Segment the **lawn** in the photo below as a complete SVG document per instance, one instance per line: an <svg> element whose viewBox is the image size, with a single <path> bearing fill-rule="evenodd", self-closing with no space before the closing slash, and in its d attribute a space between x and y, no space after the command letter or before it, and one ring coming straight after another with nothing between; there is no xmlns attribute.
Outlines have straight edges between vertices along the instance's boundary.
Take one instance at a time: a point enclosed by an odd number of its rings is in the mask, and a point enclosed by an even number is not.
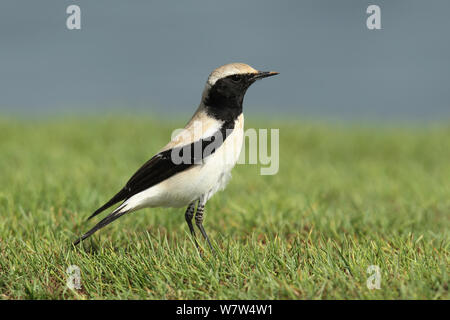
<svg viewBox="0 0 450 320"><path fill-rule="evenodd" d="M262 176L258 165L238 165L226 190L216 194L207 204L204 225L217 251L214 256L202 240L203 254L198 254L184 219L184 209L146 209L125 216L98 232L80 247L74 248L70 243L101 218L85 221L89 215L121 188L134 171L167 142L173 129L184 126L184 120L156 121L149 116L131 117L108 116L60 117L48 120L0 117L0 298L5 299L448 299L450 196L450 125L388 125L384 126L330 123L310 121L247 121L246 128L280 128L280 169L277 175ZM81 290L67 289L67 267L77 265L81 271ZM380 289L368 289L366 282L371 275L366 269L371 265L379 266L380 273Z"/></svg>

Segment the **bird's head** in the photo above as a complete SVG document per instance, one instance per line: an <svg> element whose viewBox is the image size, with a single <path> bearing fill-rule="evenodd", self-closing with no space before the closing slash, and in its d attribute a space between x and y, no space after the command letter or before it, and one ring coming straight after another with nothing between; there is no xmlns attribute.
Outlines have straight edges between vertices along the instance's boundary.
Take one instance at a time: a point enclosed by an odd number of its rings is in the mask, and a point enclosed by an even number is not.
<svg viewBox="0 0 450 320"><path fill-rule="evenodd" d="M279 74L278 72L264 71L259 71L244 63L230 63L222 66L216 69L209 75L203 95L202 101L208 112L217 118L223 120L232 120L229 118L234 118L242 112L242 104L245 93L251 84L258 80Z"/></svg>

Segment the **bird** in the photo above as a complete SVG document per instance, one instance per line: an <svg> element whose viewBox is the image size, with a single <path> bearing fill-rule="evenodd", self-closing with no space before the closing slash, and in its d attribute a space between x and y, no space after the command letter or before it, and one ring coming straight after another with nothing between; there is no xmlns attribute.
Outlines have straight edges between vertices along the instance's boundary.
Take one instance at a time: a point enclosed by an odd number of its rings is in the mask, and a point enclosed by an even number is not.
<svg viewBox="0 0 450 320"><path fill-rule="evenodd" d="M195 213L195 224L211 249L214 250L203 224L206 203L215 193L224 189L231 178L231 172L239 157L243 142L244 130L243 100L248 88L258 80L280 74L272 71L259 71L244 63L230 63L217 68L208 77L202 94L201 101L196 111L184 128L171 139L169 143L145 163L133 174L124 187L102 206L92 213L88 220L121 201L121 204L87 232L73 242L75 246L102 228L124 215L143 208L162 207L171 207L178 208L187 206L185 213L185 220L197 247L196 234L192 221Z"/></svg>

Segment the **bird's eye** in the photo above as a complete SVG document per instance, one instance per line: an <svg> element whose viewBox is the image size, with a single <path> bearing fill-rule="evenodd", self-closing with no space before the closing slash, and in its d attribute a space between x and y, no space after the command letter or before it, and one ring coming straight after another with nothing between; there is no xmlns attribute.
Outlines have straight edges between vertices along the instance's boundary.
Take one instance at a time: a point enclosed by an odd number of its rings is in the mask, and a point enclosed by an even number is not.
<svg viewBox="0 0 450 320"><path fill-rule="evenodd" d="M232 77L231 75L231 80L234 82L240 82L242 78L238 75L233 75Z"/></svg>

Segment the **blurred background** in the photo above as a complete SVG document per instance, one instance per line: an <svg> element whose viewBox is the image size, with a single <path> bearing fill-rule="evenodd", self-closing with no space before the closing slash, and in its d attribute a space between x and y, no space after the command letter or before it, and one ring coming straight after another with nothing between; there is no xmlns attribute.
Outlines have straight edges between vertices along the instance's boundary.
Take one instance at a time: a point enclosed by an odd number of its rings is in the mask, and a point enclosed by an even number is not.
<svg viewBox="0 0 450 320"><path fill-rule="evenodd" d="M104 113L116 112L132 114L138 112L190 115L198 105L205 80L213 68L231 62L245 62L260 70L277 70L281 76L254 85L247 93L245 106L247 114L324 118L328 119L427 122L450 118L450 40L449 1L364 1L360 0L328 1L219 1L201 0L172 3L165 1L75 0L43 0L37 1L1 0L0 8L0 115L15 113L29 115ZM81 7L81 30L67 30L66 25L66 8L73 3ZM381 30L368 30L366 9L371 3L381 7Z"/></svg>

